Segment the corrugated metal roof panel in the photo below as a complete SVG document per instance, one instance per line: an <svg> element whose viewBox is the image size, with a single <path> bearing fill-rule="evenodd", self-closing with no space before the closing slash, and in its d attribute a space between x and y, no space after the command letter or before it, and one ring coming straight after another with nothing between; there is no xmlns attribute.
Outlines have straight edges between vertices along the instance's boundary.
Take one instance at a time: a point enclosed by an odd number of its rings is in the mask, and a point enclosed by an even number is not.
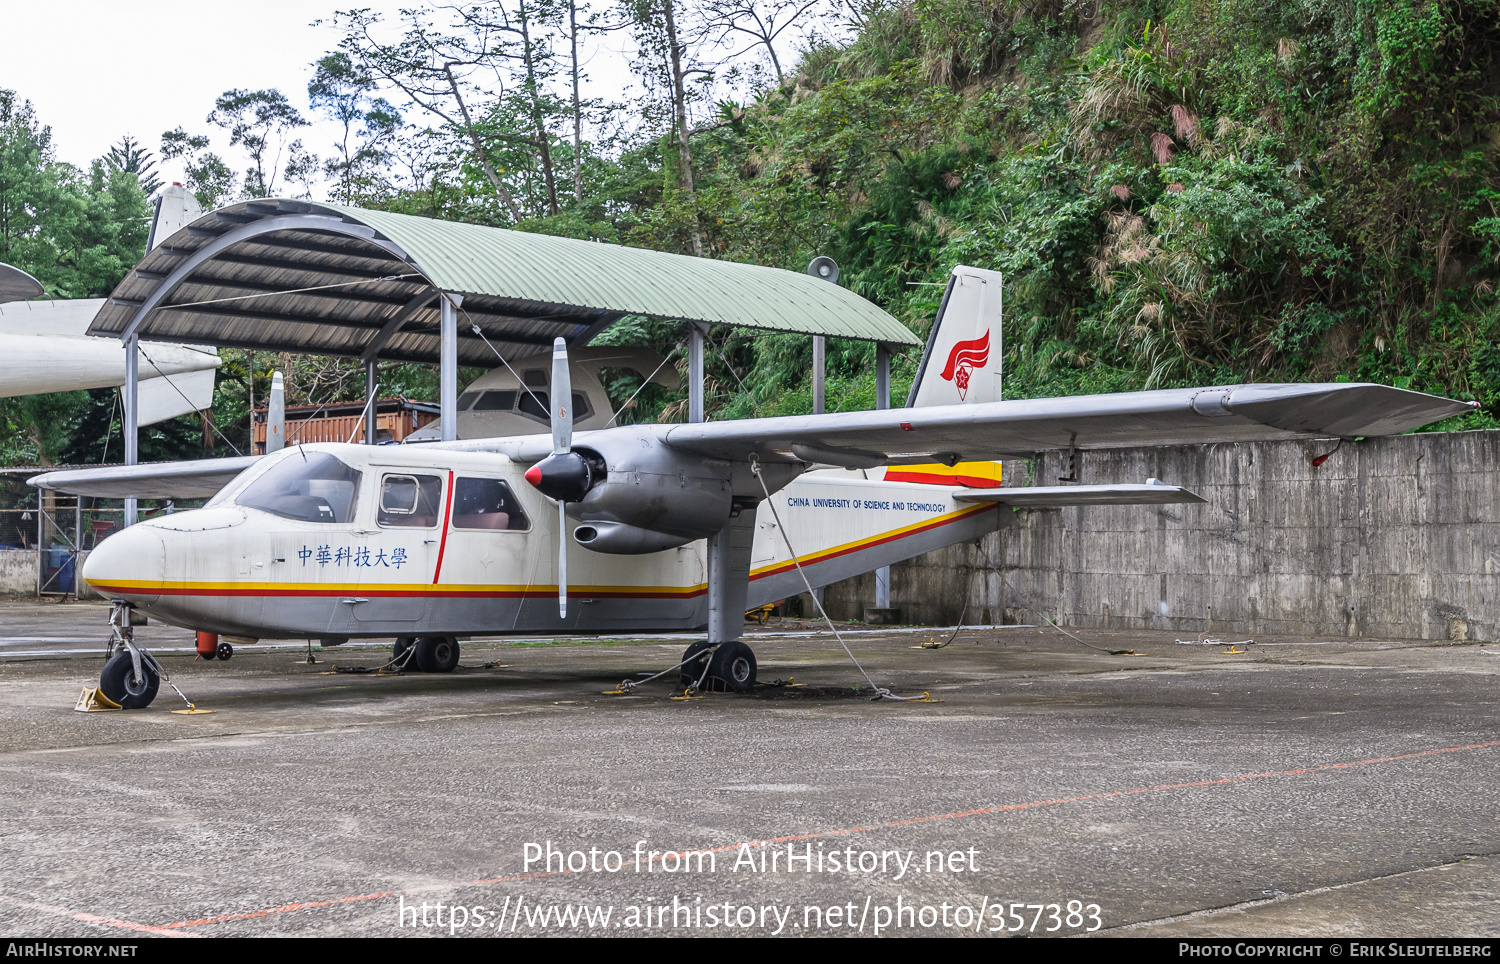
<svg viewBox="0 0 1500 964"><path fill-rule="evenodd" d="M498 295L535 301L739 326L917 345L919 339L890 315L852 292L804 274L785 270L403 215L329 205L325 207L372 227L407 251L437 287L450 291Z"/></svg>
<svg viewBox="0 0 1500 964"><path fill-rule="evenodd" d="M358 356L374 343L382 327L433 288L462 295L459 357L466 364L492 364L494 352L470 329L474 324L505 355L550 344L555 336L574 342L628 313L915 346L919 339L887 313L847 290L795 272L383 212L294 201L256 201L229 206L204 216L151 251L119 286L89 328L94 335L123 335L143 303L160 298L136 330L144 340L169 340ZM412 312L398 334L385 341L380 357L433 361L438 360L437 303ZM202 262L164 291L168 278L196 259ZM207 244L223 249L201 261Z"/></svg>

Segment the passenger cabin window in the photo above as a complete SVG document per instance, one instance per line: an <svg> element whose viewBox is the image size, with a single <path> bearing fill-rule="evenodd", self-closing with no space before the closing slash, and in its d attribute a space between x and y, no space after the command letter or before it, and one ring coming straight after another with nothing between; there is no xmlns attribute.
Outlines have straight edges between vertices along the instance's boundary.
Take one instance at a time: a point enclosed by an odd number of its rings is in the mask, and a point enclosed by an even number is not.
<svg viewBox="0 0 1500 964"><path fill-rule="evenodd" d="M384 526L429 528L438 524L441 504L442 481L439 477L424 475L390 474L383 477L378 516L379 525Z"/></svg>
<svg viewBox="0 0 1500 964"><path fill-rule="evenodd" d="M352 521L362 474L328 453L300 451L285 456L235 497L237 505L262 510L285 518L308 522L347 523Z"/></svg>
<svg viewBox="0 0 1500 964"><path fill-rule="evenodd" d="M459 477L456 481L452 522L455 529L526 530L530 528L529 520L508 485L500 480Z"/></svg>

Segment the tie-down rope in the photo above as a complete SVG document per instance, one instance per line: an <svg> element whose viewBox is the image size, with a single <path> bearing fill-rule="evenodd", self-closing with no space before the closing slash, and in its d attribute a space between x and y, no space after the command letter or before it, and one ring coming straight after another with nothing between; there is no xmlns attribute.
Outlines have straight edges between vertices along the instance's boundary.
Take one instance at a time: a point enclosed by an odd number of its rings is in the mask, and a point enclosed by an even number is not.
<svg viewBox="0 0 1500 964"><path fill-rule="evenodd" d="M764 493L766 502L770 507L778 529L800 575L819 612L849 657L876 695L873 700L913 701L918 702L927 701L922 697L899 697L873 681L854 655L824 608L803 568L798 555L790 542L786 527L782 524L762 474L758 459L753 453L750 458L750 466Z"/></svg>

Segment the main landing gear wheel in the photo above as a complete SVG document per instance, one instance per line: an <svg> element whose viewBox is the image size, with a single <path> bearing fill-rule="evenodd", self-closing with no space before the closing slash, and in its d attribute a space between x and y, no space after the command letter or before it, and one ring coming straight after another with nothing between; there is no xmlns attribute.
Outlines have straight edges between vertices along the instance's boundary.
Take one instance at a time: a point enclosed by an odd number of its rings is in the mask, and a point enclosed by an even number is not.
<svg viewBox="0 0 1500 964"><path fill-rule="evenodd" d="M416 640L414 658L419 668L424 672L451 672L458 664L460 653L459 643L455 637L443 636L420 637Z"/></svg>
<svg viewBox="0 0 1500 964"><path fill-rule="evenodd" d="M404 636L395 638L393 649L393 662L399 668L405 671L416 671L418 667L414 655L409 657L408 653L412 647L417 637Z"/></svg>
<svg viewBox="0 0 1500 964"><path fill-rule="evenodd" d="M233 649L232 645L226 642L221 642L218 646L215 654L217 658L222 661L228 661L233 655Z"/></svg>
<svg viewBox="0 0 1500 964"><path fill-rule="evenodd" d="M743 642L734 641L719 645L710 662L709 669L709 686L715 690L742 693L751 691L756 683L757 663L752 649Z"/></svg>
<svg viewBox="0 0 1500 964"><path fill-rule="evenodd" d="M703 680L704 689L717 692L745 693L753 689L757 674L757 662L752 649L744 642L736 641L719 644L710 656L711 643L697 640L684 651L685 662L681 669L681 679L684 686L693 686L703 678L705 661L708 667L707 678Z"/></svg>
<svg viewBox="0 0 1500 964"><path fill-rule="evenodd" d="M135 675L133 661L129 651L121 651L110 657L106 663L100 677L100 690L105 697L125 709L143 708L151 704L157 693L161 678L146 660L142 660L140 678Z"/></svg>

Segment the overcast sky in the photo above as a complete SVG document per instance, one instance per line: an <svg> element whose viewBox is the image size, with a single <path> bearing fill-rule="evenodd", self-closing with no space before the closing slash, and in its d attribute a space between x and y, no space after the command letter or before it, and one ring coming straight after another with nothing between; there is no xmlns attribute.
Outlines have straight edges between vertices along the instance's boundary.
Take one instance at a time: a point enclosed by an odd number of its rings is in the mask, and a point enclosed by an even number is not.
<svg viewBox="0 0 1500 964"><path fill-rule="evenodd" d="M39 121L51 127L57 158L84 168L127 133L158 154L162 132L182 125L191 133L215 133L205 121L218 94L236 88L280 90L312 120L305 93L315 60L338 45L339 31L309 24L340 9L369 6L394 21L399 7L421 6L420 0L258 0L243 4L166 2L162 0L0 0L0 85L33 102ZM616 49L596 50L589 68L597 86L617 100L630 79L621 47L629 42L622 32L605 41ZM316 154L327 154L334 137L332 127L304 132L304 141ZM228 151L227 136L218 136L215 145L242 172L245 162ZM158 161L163 180L181 180L180 168Z"/></svg>

